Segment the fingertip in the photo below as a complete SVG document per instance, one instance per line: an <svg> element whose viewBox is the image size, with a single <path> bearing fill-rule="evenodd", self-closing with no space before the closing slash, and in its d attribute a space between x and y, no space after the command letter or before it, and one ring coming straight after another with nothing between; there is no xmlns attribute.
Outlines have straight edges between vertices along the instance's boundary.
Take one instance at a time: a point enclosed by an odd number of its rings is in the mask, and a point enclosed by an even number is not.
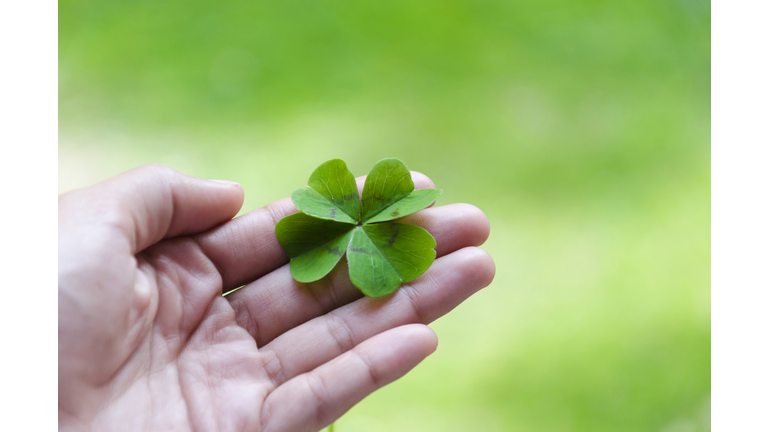
<svg viewBox="0 0 768 432"><path fill-rule="evenodd" d="M359 352L368 358L376 361L380 366L376 368L378 374L383 378L382 382L390 382L406 373L434 352L437 347L437 337L433 330L424 324L407 324L386 331L365 341L356 347Z"/></svg>
<svg viewBox="0 0 768 432"><path fill-rule="evenodd" d="M410 337L415 340L422 349L425 357L426 356L432 353L437 349L438 343L438 337L432 328L424 324L409 324L400 327L406 337Z"/></svg>
<svg viewBox="0 0 768 432"><path fill-rule="evenodd" d="M362 176L358 177L355 179L359 194L362 195L362 192L364 188L365 181L367 178L367 174L366 176Z"/></svg>
<svg viewBox="0 0 768 432"><path fill-rule="evenodd" d="M238 204L238 211L244 199L244 191L242 185L238 182L229 180L217 179L208 179L206 182L216 188L217 192L231 199L233 203Z"/></svg>
<svg viewBox="0 0 768 432"><path fill-rule="evenodd" d="M414 183L414 188L417 189L435 188L436 187L433 181L429 177L422 173L417 171L410 171L413 183ZM367 175L355 178L359 193L362 193L367 176Z"/></svg>
<svg viewBox="0 0 768 432"><path fill-rule="evenodd" d="M436 187L433 181L429 177L422 173L417 171L411 171L412 180L416 189L421 189L434 188Z"/></svg>
<svg viewBox="0 0 768 432"><path fill-rule="evenodd" d="M434 236L437 242L437 255L441 256L468 246L480 246L488 239L490 232L490 223L484 212L475 206L468 204L458 203L426 209L402 218L399 222L417 225L423 227Z"/></svg>
<svg viewBox="0 0 768 432"><path fill-rule="evenodd" d="M433 329L427 325L423 325L424 329L425 347L428 348L428 355L434 353L438 347L439 343L439 339L437 335Z"/></svg>
<svg viewBox="0 0 768 432"><path fill-rule="evenodd" d="M232 219L240 210L244 202L244 191L240 183L228 180L196 178L182 173L177 173L171 184L175 197L198 207L200 211L208 212L211 216L218 214L219 223ZM185 215L188 217L193 215Z"/></svg>
<svg viewBox="0 0 768 432"><path fill-rule="evenodd" d="M188 175L168 166L160 164L147 164L134 169L112 179L110 184L122 192L129 207L137 209L144 208L142 223L152 226L167 227L165 233L159 230L151 236L155 239L143 243L151 243L163 237L174 237L178 235L196 234L232 219L240 210L244 201L244 191L239 183L226 180L207 180ZM157 222L170 216L170 220L166 224Z"/></svg>
<svg viewBox="0 0 768 432"><path fill-rule="evenodd" d="M478 247L468 247L461 250L464 255L464 259L467 260L467 268L472 269L472 275L475 280L476 285L480 289L487 287L491 284L495 276L496 268L494 260L488 252Z"/></svg>
<svg viewBox="0 0 768 432"><path fill-rule="evenodd" d="M472 245L479 246L486 242L490 234L490 222L486 214L479 208L471 204L462 203L458 205L465 214L467 219L471 221L472 228Z"/></svg>
<svg viewBox="0 0 768 432"><path fill-rule="evenodd" d="M230 211L233 218L240 210L244 202L244 190L241 184L238 182L226 180L214 179L207 180L215 185L220 193L225 197L224 204Z"/></svg>

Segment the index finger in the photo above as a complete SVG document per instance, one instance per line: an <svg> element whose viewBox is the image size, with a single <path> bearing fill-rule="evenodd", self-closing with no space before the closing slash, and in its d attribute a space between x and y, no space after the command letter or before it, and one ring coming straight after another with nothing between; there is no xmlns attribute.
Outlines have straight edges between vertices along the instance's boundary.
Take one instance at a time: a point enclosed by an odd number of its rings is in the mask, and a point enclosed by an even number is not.
<svg viewBox="0 0 768 432"><path fill-rule="evenodd" d="M224 292L246 284L274 270L288 262L288 258L278 241L275 232L275 225L284 217L298 212L290 198L284 198L234 219L210 231L198 235L193 237L221 274ZM415 171L411 173L416 189L435 188L434 183L425 175ZM366 176L356 178L359 193L362 189Z"/></svg>

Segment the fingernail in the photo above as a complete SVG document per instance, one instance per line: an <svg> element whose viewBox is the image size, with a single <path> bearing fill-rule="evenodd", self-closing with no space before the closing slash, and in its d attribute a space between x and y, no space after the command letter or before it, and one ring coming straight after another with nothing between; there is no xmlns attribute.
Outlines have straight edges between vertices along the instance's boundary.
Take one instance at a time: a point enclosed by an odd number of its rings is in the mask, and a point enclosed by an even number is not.
<svg viewBox="0 0 768 432"><path fill-rule="evenodd" d="M216 179L209 179L209 181L210 181L222 184L234 186L241 187L240 183L232 181Z"/></svg>

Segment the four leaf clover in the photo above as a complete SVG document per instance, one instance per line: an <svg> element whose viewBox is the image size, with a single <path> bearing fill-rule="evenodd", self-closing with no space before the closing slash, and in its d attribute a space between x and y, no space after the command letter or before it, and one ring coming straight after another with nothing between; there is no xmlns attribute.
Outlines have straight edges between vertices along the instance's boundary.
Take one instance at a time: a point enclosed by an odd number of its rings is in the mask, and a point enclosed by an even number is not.
<svg viewBox="0 0 768 432"><path fill-rule="evenodd" d="M439 189L415 189L409 170L397 157L380 160L373 168L365 181L361 201L353 174L348 170L344 161L336 159L323 163L310 176L307 187L295 190L291 197L294 205L302 212L282 218L276 226L277 237L290 259L290 270L295 280L305 283L316 281L328 274L346 253L350 277L353 284L369 297L380 297L394 292L402 283L414 280L428 269L436 257L434 238L422 227L390 221L416 212L430 206L443 192Z"/></svg>

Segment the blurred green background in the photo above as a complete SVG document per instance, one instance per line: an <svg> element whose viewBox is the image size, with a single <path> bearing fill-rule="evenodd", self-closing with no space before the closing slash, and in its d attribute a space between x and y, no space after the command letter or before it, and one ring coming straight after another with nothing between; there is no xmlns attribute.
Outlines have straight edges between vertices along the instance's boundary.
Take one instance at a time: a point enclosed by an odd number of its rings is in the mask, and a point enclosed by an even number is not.
<svg viewBox="0 0 768 432"><path fill-rule="evenodd" d="M395 156L428 175L445 191L439 203L466 202L480 206L490 218L493 233L484 247L495 258L498 273L492 285L432 325L441 340L438 351L402 380L366 399L337 422L337 431L649 431L680 432L709 430L710 344L710 4L700 0L646 0L390 1L386 2L233 0L228 2L164 0L115 1L65 0L59 2L59 190L82 187L143 163L162 162L194 176L237 180L246 190L245 212L291 194L322 161L342 157L355 175L363 175L381 158Z"/></svg>

